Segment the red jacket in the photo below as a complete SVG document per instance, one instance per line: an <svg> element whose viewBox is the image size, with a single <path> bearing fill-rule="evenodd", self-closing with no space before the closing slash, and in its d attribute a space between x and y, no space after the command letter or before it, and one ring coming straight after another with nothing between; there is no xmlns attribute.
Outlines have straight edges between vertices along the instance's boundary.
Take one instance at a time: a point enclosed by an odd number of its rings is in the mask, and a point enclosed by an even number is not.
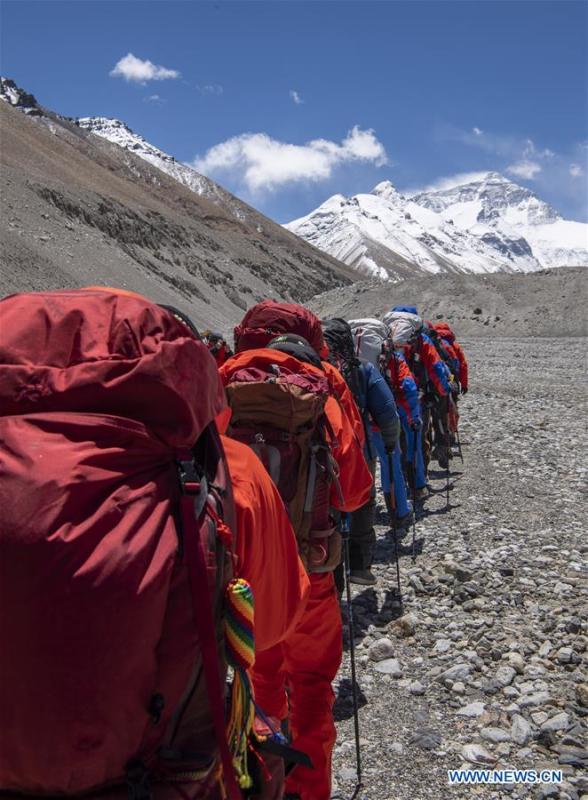
<svg viewBox="0 0 588 800"><path fill-rule="evenodd" d="M457 358L459 361L459 381L462 388L468 390L468 363L464 352L460 344L456 341L454 333L448 323L444 322L435 325L435 328L440 335L450 343L454 350Z"/></svg>
<svg viewBox="0 0 588 800"><path fill-rule="evenodd" d="M237 561L235 572L251 584L255 605L255 653L268 649L285 640L298 622L304 609L310 587L309 579L298 555L297 541L282 500L267 472L255 454L249 447L226 436L221 436L229 467L235 504L237 528L235 550Z"/></svg>

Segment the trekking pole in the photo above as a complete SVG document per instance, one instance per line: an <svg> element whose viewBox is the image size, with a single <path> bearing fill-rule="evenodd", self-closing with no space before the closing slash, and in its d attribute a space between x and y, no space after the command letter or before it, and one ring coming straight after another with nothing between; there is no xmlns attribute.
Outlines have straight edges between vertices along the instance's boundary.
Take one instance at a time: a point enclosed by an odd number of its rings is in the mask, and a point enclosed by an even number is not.
<svg viewBox="0 0 588 800"><path fill-rule="evenodd" d="M413 516L412 535L412 548L411 559L413 564L416 563L416 491L417 493L416 484L417 447L418 445L418 430L413 430L413 452L412 475Z"/></svg>
<svg viewBox="0 0 588 800"><path fill-rule="evenodd" d="M341 530L344 548L344 566L349 644L352 690L352 695L354 722L356 757L356 766L357 780L356 787L351 800L356 797L362 786L362 773L359 723L359 710L357 692L354 635L353 613L352 609L350 573L351 569L350 558L350 522L348 513L343 513L341 517Z"/></svg>
<svg viewBox="0 0 588 800"><path fill-rule="evenodd" d="M395 494L395 489L393 467L393 454L387 453L388 463L388 467L390 475L390 485L391 507L392 511L391 515L391 527L393 535L394 551L399 602L402 606L402 598L400 578L399 557L397 531L397 508Z"/></svg>
<svg viewBox="0 0 588 800"><path fill-rule="evenodd" d="M451 454L449 440L449 400L448 400L445 424L445 430L444 434L445 440L446 464L445 473L446 471L446 510L448 511L450 507L449 493L450 487L450 472L449 461Z"/></svg>
<svg viewBox="0 0 588 800"><path fill-rule="evenodd" d="M464 463L464 458L463 458L461 442L460 441L459 431L456 427L456 438L458 449L458 454L461 460L462 464Z"/></svg>

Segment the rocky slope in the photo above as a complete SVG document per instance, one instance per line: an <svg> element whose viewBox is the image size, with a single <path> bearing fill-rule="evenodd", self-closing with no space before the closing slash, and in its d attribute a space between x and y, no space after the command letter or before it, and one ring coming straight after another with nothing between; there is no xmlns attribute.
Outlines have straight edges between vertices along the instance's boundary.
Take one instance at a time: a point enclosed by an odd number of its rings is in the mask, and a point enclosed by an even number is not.
<svg viewBox="0 0 588 800"><path fill-rule="evenodd" d="M555 210L528 190L513 183L497 173L490 172L462 185L407 197L399 193L389 181L378 184L371 192L350 197L335 195L307 216L290 222L286 227L321 249L351 265L361 274L394 280L417 273L484 273L502 271L534 271L546 267L588 265L588 225L563 219Z"/></svg>
<svg viewBox="0 0 588 800"><path fill-rule="evenodd" d="M349 283L355 276L349 268L317 250L233 197L235 208L229 208L231 196L218 189L227 202L224 206L205 193L200 194L134 154L39 106L33 97L4 82L0 116L2 129L0 234L3 246L0 261L0 293L93 284L121 286L179 306L192 315L199 325L220 327L227 333L248 306L265 296L302 301L334 285Z"/></svg>
<svg viewBox="0 0 588 800"><path fill-rule="evenodd" d="M431 482L437 493L426 504L426 515L417 525L417 562L412 565L410 534L401 540L401 583L405 609L401 618L393 597L396 583L392 544L381 496L375 571L380 581L375 589L353 587L359 686L363 697L360 718L365 786L358 800L428 800L432 798L512 800L587 800L588 738L587 622L588 562L585 453L588 444L583 412L587 395L582 391L584 343L575 339L497 341L465 340L472 373L470 393L461 401L461 435L465 463L452 461L450 512L445 511L444 472L432 471ZM349 662L347 653L337 692L338 741L335 758L336 798L350 798L354 784L354 743L350 696ZM448 786L447 769L472 768L562 769L563 785L540 785Z"/></svg>
<svg viewBox="0 0 588 800"><path fill-rule="evenodd" d="M348 319L366 316L382 317L394 304L416 303L424 318L449 320L459 336L491 337L535 336L539 337L584 336L588 335L588 318L586 314L588 303L588 271L584 267L555 269L525 274L459 275L414 276L396 283L365 282L327 292L312 299L310 306L320 317L342 316Z"/></svg>
<svg viewBox="0 0 588 800"><path fill-rule="evenodd" d="M164 172L192 191L218 205L240 220L264 229L262 223L274 225L268 219L264 220L260 214L210 179L151 144L142 136L134 132L123 122L117 119L98 117L76 118L75 124L105 139L130 152Z"/></svg>

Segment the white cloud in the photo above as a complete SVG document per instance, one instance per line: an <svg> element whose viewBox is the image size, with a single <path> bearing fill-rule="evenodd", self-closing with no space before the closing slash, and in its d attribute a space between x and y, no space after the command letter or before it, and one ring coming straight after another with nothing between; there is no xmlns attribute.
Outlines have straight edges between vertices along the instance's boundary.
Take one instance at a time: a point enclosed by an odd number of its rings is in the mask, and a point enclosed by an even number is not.
<svg viewBox="0 0 588 800"><path fill-rule="evenodd" d="M425 192L445 191L465 184L478 182L484 179L488 173L486 172L472 172L468 173L461 173L451 176L440 177L428 185L410 189L403 190L403 194L409 196L413 196L420 193Z"/></svg>
<svg viewBox="0 0 588 800"><path fill-rule="evenodd" d="M133 82L144 84L149 81L155 80L176 79L180 77L180 73L176 70L153 64L151 61L138 58L133 53L128 53L125 57L121 58L109 74L112 77L122 77L128 82Z"/></svg>
<svg viewBox="0 0 588 800"><path fill-rule="evenodd" d="M484 131L479 128L475 126L472 128L472 132L477 136L479 136L483 135Z"/></svg>
<svg viewBox="0 0 588 800"><path fill-rule="evenodd" d="M298 91L291 89L289 93L290 97L292 100L296 105L300 105L304 103L304 101L298 92Z"/></svg>
<svg viewBox="0 0 588 800"><path fill-rule="evenodd" d="M539 163L525 159L507 167L506 171L510 174L526 180L534 180L537 175L542 172L542 167Z"/></svg>
<svg viewBox="0 0 588 800"><path fill-rule="evenodd" d="M196 89L200 94L205 95L222 95L224 90L222 85L216 84L205 84L203 85L197 85Z"/></svg>
<svg viewBox="0 0 588 800"><path fill-rule="evenodd" d="M584 176L585 172L581 165L576 163L572 163L569 167L569 175L575 178Z"/></svg>
<svg viewBox="0 0 588 800"><path fill-rule="evenodd" d="M362 130L356 125L341 143L323 139L313 140L301 146L276 140L264 133L248 133L233 137L209 149L204 157L195 159L193 167L206 175L230 170L232 175L238 175L250 191L272 190L286 184L300 182L316 182L328 179L336 166L346 162L362 161L381 166L387 163L387 155L384 147L371 129Z"/></svg>
<svg viewBox="0 0 588 800"><path fill-rule="evenodd" d="M144 98L145 102L148 102L157 104L161 104L165 103L165 99L161 97L161 96L157 94L153 94L148 96Z"/></svg>

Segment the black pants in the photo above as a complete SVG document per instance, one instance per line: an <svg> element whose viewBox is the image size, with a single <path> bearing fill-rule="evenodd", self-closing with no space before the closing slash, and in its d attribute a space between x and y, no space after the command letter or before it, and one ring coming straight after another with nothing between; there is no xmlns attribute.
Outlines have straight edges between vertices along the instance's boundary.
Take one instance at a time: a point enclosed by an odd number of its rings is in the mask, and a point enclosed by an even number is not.
<svg viewBox="0 0 588 800"><path fill-rule="evenodd" d="M433 406L432 411L432 421L434 432L434 447L445 454L449 446L448 425L448 397L439 397L437 401Z"/></svg>
<svg viewBox="0 0 588 800"><path fill-rule="evenodd" d="M350 518L350 563L351 571L365 570L371 567L376 538L374 527L376 502L375 501L376 495L375 480L373 480L370 498L362 507L351 513ZM374 479L376 463L375 459L369 462L369 467Z"/></svg>

